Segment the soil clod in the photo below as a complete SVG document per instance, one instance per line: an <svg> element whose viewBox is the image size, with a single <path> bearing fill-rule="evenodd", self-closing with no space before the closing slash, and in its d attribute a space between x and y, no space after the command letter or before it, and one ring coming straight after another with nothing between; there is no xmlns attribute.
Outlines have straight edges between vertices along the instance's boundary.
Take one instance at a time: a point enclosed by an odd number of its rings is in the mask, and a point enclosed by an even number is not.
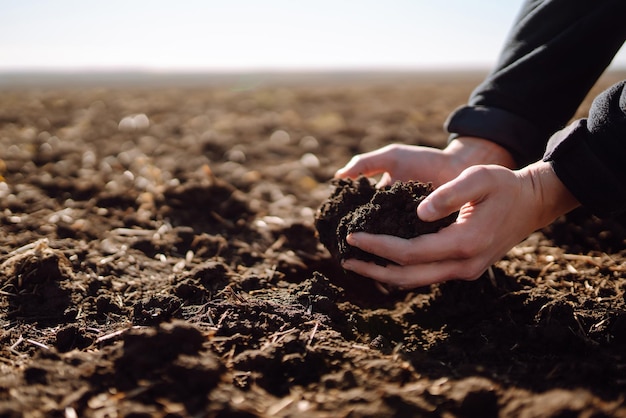
<svg viewBox="0 0 626 418"><path fill-rule="evenodd" d="M420 202L433 191L432 184L416 181L400 182L377 189L364 175L354 180L344 179L334 181L335 189L327 201L322 204L316 215L316 225L320 240L334 256L340 259L354 258L374 262L383 266L389 264L391 261L349 245L346 241L347 235L354 232L363 232L390 235L408 239L424 234L433 233L450 224L456 219L456 213L435 222L426 222L419 219L416 210Z"/></svg>

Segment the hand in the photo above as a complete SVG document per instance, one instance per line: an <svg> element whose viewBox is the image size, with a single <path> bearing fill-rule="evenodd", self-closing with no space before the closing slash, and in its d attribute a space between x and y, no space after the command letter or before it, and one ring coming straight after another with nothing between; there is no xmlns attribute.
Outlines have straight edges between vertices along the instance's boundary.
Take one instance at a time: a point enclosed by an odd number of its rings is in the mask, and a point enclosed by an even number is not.
<svg viewBox="0 0 626 418"><path fill-rule="evenodd" d="M369 177L382 174L379 185L383 186L399 180L404 181L412 180L426 182L431 182L437 187L455 178L465 169L473 165L484 164L496 164L511 168L515 167L515 163L508 151L493 142L481 138L461 137L454 140L443 150L422 146L414 146L394 144L386 146L376 151L354 156L349 163L334 175L339 178L355 178L361 174Z"/></svg>
<svg viewBox="0 0 626 418"><path fill-rule="evenodd" d="M449 226L433 234L427 234L411 239L404 239L392 236L367 234L362 232L350 234L347 238L348 243L397 263L384 267L376 264L354 259L345 260L342 264L344 268L385 283L404 288L413 288L453 279L473 280L477 278L492 264L532 232L551 223L554 219L576 207L578 203L557 177L549 163L539 162L518 171L513 171L500 166L475 166L463 171L459 177L441 186L432 193L418 206L417 215L424 221L434 221L460 210L457 220Z"/></svg>

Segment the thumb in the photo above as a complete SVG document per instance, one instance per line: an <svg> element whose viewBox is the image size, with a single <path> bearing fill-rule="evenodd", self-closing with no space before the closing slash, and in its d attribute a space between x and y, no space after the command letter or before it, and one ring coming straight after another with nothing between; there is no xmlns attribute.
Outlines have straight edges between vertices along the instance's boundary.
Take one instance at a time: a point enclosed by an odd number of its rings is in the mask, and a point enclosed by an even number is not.
<svg viewBox="0 0 626 418"><path fill-rule="evenodd" d="M442 199L438 199L434 192L427 197L418 205L417 210L417 215L422 221L431 222L441 219L455 211L455 209L449 210L445 209L450 205L443 204Z"/></svg>
<svg viewBox="0 0 626 418"><path fill-rule="evenodd" d="M488 183L484 177L488 175L487 170L475 166L467 169L456 178L438 188L425 198L417 207L417 215L421 220L429 222L435 221L443 218L461 209L462 206L469 202L481 200L487 191L484 186Z"/></svg>

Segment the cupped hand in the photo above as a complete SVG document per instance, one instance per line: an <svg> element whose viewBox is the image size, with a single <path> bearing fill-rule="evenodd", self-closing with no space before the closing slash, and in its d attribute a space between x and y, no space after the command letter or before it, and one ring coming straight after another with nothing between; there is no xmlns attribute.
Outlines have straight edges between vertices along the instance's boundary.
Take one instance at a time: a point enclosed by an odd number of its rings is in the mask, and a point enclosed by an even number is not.
<svg viewBox="0 0 626 418"><path fill-rule="evenodd" d="M455 178L465 169L473 165L482 164L496 164L512 168L515 164L509 152L495 143L481 138L463 137L452 140L444 150L423 146L392 144L374 151L354 156L347 165L336 172L335 177L342 178L355 178L361 174L370 177L382 174L379 185L391 184L396 181L406 181L410 180L426 182L431 182L437 187Z"/></svg>
<svg viewBox="0 0 626 418"><path fill-rule="evenodd" d="M513 171L497 165L473 166L463 171L458 177L436 189L418 206L417 215L424 221L434 221L459 210L458 218L454 223L436 233L422 235L412 239L406 239L385 235L376 235L359 232L347 236L348 243L397 263L386 266L354 259L343 260L342 264L344 268L385 283L404 288L413 288L453 279L473 280L477 278L491 265L532 232L550 223L559 216L576 207L578 203L556 176L549 163L539 162L518 171Z"/></svg>

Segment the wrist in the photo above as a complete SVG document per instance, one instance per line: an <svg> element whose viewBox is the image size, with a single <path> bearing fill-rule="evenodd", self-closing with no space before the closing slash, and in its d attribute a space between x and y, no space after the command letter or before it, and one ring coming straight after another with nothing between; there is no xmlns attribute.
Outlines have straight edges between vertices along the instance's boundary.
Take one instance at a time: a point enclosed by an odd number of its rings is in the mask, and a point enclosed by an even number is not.
<svg viewBox="0 0 626 418"><path fill-rule="evenodd" d="M538 161L518 171L521 175L529 180L531 188L538 204L539 223L538 227L543 227L549 224L559 217L581 205L578 201L560 180L549 162Z"/></svg>
<svg viewBox="0 0 626 418"><path fill-rule="evenodd" d="M443 152L453 157L453 163L458 171L458 173L471 166L476 165L489 165L493 164L503 166L510 169L516 168L516 164L510 152L503 147L492 141L476 137L458 137L450 142Z"/></svg>

